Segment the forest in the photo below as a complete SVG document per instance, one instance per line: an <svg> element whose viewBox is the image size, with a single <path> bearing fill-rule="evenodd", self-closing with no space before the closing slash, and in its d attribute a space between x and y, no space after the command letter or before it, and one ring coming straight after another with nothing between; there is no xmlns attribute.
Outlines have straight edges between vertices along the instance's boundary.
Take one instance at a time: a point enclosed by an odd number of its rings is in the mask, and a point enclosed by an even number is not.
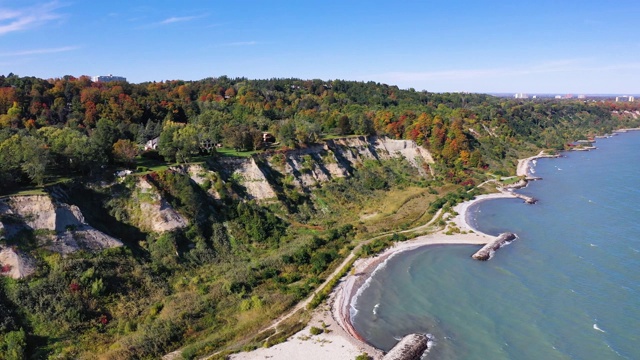
<svg viewBox="0 0 640 360"><path fill-rule="evenodd" d="M508 149L516 146L563 149L568 142L607 132L623 124L620 118L612 115L612 111L637 110L636 103L568 101L527 101L498 98L480 94L419 92L377 83L288 79L254 80L222 77L193 81L173 81L136 84L124 83L95 83L85 76L45 80L11 75L0 77L0 184L4 190L27 183L42 184L60 174L92 175L104 166L133 165L141 144L158 137L159 155L169 162L187 162L192 158L216 150L202 144L219 144L235 150L259 150L263 147L262 132L272 133L280 145L287 148L304 147L329 136L362 135L384 135L400 139L412 139L435 154L441 164L452 171L451 180L464 181L463 169L490 166L496 170L508 171Z"/></svg>
<svg viewBox="0 0 640 360"><path fill-rule="evenodd" d="M105 359L153 359L180 348L185 359L220 351L235 351L264 345L264 339L254 337L255 331L309 295L361 240L383 233L391 237L363 248L363 256L404 237L392 232L415 225L442 208L471 196L466 191L489 177L514 175L517 158L543 150L565 150L575 141L639 125L637 103L573 100L524 100L465 93L433 93L372 82L283 79L256 80L222 77L191 81L173 81L133 84L125 82L93 83L88 76L41 79L10 74L0 77L0 196L28 194L32 191L64 193L69 204L77 205L96 229L122 240L124 246L97 252L81 251L63 256L38 246L45 233L26 230L0 243L29 253L37 259L38 271L27 279L0 278L0 358L66 359L91 358L96 354ZM344 178L330 181L307 191L293 185L288 174L270 173L278 201L264 202L246 199L235 178L224 174L225 159L243 156L276 168L288 152L307 149L329 140L355 136L412 140L433 154L427 179L406 159L365 161ZM148 184L189 222L182 228L162 232L143 227L138 203L150 195L140 192L139 182ZM389 227L363 221L361 215L382 199L420 205L412 222L389 222ZM198 163L209 173L199 185L174 167ZM114 181L114 171L131 168L133 175ZM157 149L143 150L146 143L157 138ZM273 136L273 141L265 141L265 132Z"/></svg>

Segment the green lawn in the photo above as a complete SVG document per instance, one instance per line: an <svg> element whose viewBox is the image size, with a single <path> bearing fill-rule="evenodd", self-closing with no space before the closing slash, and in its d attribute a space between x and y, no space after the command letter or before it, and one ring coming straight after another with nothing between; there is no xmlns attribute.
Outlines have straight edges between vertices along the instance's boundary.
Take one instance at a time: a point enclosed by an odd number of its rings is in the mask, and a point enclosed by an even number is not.
<svg viewBox="0 0 640 360"><path fill-rule="evenodd" d="M347 138L353 138L365 136L366 135L361 135L356 134L352 135L326 135L322 136L321 140L329 140Z"/></svg>
<svg viewBox="0 0 640 360"><path fill-rule="evenodd" d="M518 182L521 178L517 176L513 176L511 177L501 178L500 180L503 184L508 185L513 184Z"/></svg>
<svg viewBox="0 0 640 360"><path fill-rule="evenodd" d="M40 195L47 195L44 189L47 187L66 182L71 181L73 177L63 176L58 176L50 179L44 184L41 186L33 185L23 186L13 189L8 192L0 194L0 198L3 198L11 196L17 196Z"/></svg>
<svg viewBox="0 0 640 360"><path fill-rule="evenodd" d="M223 148L217 148L216 151L219 154L223 156L238 157L249 157L255 154L263 152L261 150L247 151L237 151L233 149L229 148L221 147Z"/></svg>

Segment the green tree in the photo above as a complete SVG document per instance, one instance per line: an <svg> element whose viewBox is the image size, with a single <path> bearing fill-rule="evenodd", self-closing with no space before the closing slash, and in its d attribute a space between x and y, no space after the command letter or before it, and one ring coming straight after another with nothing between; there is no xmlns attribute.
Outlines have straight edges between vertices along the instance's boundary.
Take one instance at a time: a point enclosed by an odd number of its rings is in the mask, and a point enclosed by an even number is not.
<svg viewBox="0 0 640 360"><path fill-rule="evenodd" d="M97 121L96 128L91 135L91 140L93 144L97 147L98 151L104 155L107 159L112 160L112 153L113 145L119 137L119 131L114 122L108 119L103 118Z"/></svg>
<svg viewBox="0 0 640 360"><path fill-rule="evenodd" d="M200 148L200 144L199 133L195 126L189 124L175 131L174 136L173 143L176 149L176 160L180 162L188 162L193 156L198 155Z"/></svg>
<svg viewBox="0 0 640 360"><path fill-rule="evenodd" d="M3 353L2 358L8 360L21 360L25 359L26 341L26 335L23 329L16 331L12 331L8 333L4 336Z"/></svg>
<svg viewBox="0 0 640 360"><path fill-rule="evenodd" d="M35 183L39 185L43 185L46 174L47 166L49 163L49 152L43 140L30 136L22 137L21 143L22 153L22 160L21 167L23 172Z"/></svg>

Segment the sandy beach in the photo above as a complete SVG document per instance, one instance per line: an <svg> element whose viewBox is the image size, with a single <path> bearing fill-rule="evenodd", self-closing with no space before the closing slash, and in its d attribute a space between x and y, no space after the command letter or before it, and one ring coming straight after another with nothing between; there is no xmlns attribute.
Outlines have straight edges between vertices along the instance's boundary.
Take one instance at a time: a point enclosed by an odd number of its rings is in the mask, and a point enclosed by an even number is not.
<svg viewBox="0 0 640 360"><path fill-rule="evenodd" d="M544 154L544 151L542 151L537 155L533 156L523 159L519 159L516 171L517 176L529 176L530 168L530 162L533 160L540 158L555 158L561 156L559 155L554 155Z"/></svg>
<svg viewBox="0 0 640 360"><path fill-rule="evenodd" d="M509 191L478 196L473 200L462 203L453 208L458 215L446 221L451 222L464 233L447 235L442 231L398 243L376 256L357 260L353 266L353 270L336 287L330 296L329 301L314 312L312 319L306 328L292 336L285 342L269 348L263 348L250 352L246 352L233 355L229 358L238 360L259 359L301 359L310 360L321 359L352 360L356 356L365 352L375 359L382 359L383 353L367 344L354 329L350 320L350 311L359 291L365 283L386 260L402 252L425 246L444 244L468 244L483 245L496 238L490 235L485 234L473 229L467 222L467 215L469 207L478 202L493 199L515 197ZM311 326L322 327L323 322L331 332L313 336L309 335Z"/></svg>
<svg viewBox="0 0 640 360"><path fill-rule="evenodd" d="M500 192L478 196L472 200L458 204L453 209L457 215L453 217L445 213L445 220L460 229L461 233L448 235L443 230L406 241L397 243L376 256L356 260L350 274L343 278L333 291L328 301L315 311L308 326L291 337L285 342L272 347L233 355L231 359L300 359L311 360L320 359L353 360L358 354L366 353L374 359L382 359L383 352L365 343L364 339L356 332L351 322L351 310L357 301L358 292L366 287L366 282L379 269L383 268L385 261L398 254L425 246L447 244L461 244L484 245L496 238L472 228L468 221L468 209L476 203L488 200L502 198L517 198L511 191L504 190ZM560 156L546 154L542 151L538 154L518 161L517 176L530 176L530 162L539 158ZM322 327L323 323L331 332L310 336L310 326Z"/></svg>

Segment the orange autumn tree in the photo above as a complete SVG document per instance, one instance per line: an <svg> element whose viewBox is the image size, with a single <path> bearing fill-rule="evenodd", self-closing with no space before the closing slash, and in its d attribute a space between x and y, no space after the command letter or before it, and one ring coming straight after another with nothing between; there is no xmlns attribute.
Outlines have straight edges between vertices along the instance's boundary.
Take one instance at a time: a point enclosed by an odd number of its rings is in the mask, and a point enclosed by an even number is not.
<svg viewBox="0 0 640 360"><path fill-rule="evenodd" d="M124 139L119 139L113 146L113 155L116 160L126 164L131 164L137 155L139 150L137 145L131 141Z"/></svg>

